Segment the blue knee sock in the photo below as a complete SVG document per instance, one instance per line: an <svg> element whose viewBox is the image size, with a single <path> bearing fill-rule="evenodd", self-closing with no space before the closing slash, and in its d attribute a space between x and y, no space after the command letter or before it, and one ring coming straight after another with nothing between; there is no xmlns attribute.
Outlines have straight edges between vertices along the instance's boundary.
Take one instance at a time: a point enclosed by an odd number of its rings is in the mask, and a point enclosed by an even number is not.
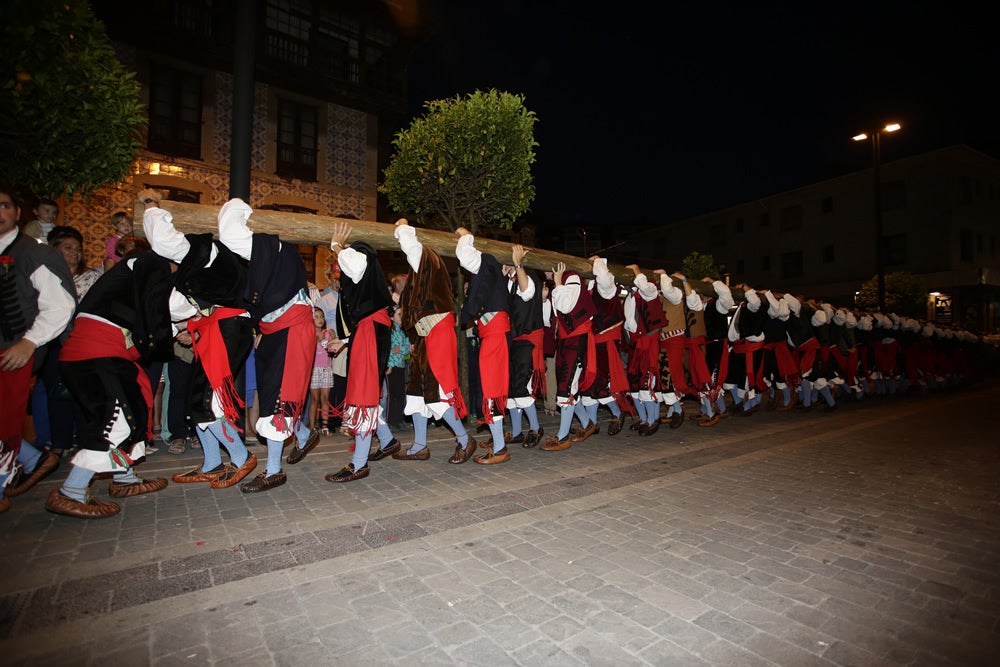
<svg viewBox="0 0 1000 667"><path fill-rule="evenodd" d="M81 502L85 502L88 489L95 472L74 465L60 489L61 494Z"/></svg>
<svg viewBox="0 0 1000 667"><path fill-rule="evenodd" d="M449 407L442 417L445 422L451 427L455 434L458 442L464 449L468 443L468 433L463 423L456 416L453 408ZM501 428L502 430L502 421Z"/></svg>
<svg viewBox="0 0 1000 667"><path fill-rule="evenodd" d="M651 424L655 423L659 418L659 403L655 401L644 402L645 406L647 421L646 423Z"/></svg>
<svg viewBox="0 0 1000 667"><path fill-rule="evenodd" d="M536 405L533 403L523 409L524 412L527 416L530 429L537 432L540 427L538 419Z"/></svg>
<svg viewBox="0 0 1000 667"><path fill-rule="evenodd" d="M791 399L790 389L787 385L781 388L783 398L783 402L786 406L790 403Z"/></svg>
<svg viewBox="0 0 1000 667"><path fill-rule="evenodd" d="M620 419L622 412L615 399L610 402L606 404L615 419Z"/></svg>
<svg viewBox="0 0 1000 667"><path fill-rule="evenodd" d="M271 476L281 471L281 462L283 446L283 441L275 440L267 437L267 453L266 476Z"/></svg>
<svg viewBox="0 0 1000 667"><path fill-rule="evenodd" d="M495 420L488 425L493 439L493 448L494 452L502 451L506 446L504 437L503 422L502 420Z"/></svg>
<svg viewBox="0 0 1000 667"><path fill-rule="evenodd" d="M719 414L724 414L727 409L724 395L720 394L716 400L716 407Z"/></svg>
<svg viewBox="0 0 1000 667"><path fill-rule="evenodd" d="M297 441L297 447L303 450L312 432L304 420L300 420L297 426L294 430Z"/></svg>
<svg viewBox="0 0 1000 667"><path fill-rule="evenodd" d="M585 428L589 425L590 421L586 408L581 401L577 401L573 407L573 414L579 419L581 426Z"/></svg>
<svg viewBox="0 0 1000 667"><path fill-rule="evenodd" d="M597 423L598 420L597 415L598 413L599 403L595 402L595 403L585 406L586 413L589 419L589 423Z"/></svg>
<svg viewBox="0 0 1000 667"><path fill-rule="evenodd" d="M414 428L414 441L411 446L407 451L407 454L412 454L424 449L427 447L427 429L428 419L419 413L415 413L411 415Z"/></svg>
<svg viewBox="0 0 1000 667"><path fill-rule="evenodd" d="M557 437L558 440L564 440L569 434L574 414L574 405L561 405L560 420L560 425Z"/></svg>
<svg viewBox="0 0 1000 667"><path fill-rule="evenodd" d="M648 423L646 417L646 407L645 403L637 398L635 398L634 403L639 421L642 423Z"/></svg>
<svg viewBox="0 0 1000 667"><path fill-rule="evenodd" d="M220 420L210 425L209 429L221 445L229 452L230 461L239 468L246 462L249 457L249 452L246 447L243 438L239 432L226 421Z"/></svg>
<svg viewBox="0 0 1000 667"><path fill-rule="evenodd" d="M378 419L376 431L376 436L380 444L380 448L383 448L389 444L394 438L394 437L387 423L381 415Z"/></svg>
<svg viewBox="0 0 1000 667"><path fill-rule="evenodd" d="M121 484L132 484L140 482L141 480L135 472L134 468L130 467L114 476L114 483Z"/></svg>
<svg viewBox="0 0 1000 667"><path fill-rule="evenodd" d="M372 434L370 433L363 436L359 435L355 436L355 449L352 457L352 461L355 471L359 470L367 465L371 446Z"/></svg>
<svg viewBox="0 0 1000 667"><path fill-rule="evenodd" d="M836 403L835 402L830 390L828 385L818 390L819 395L823 398L827 405L832 406Z"/></svg>
<svg viewBox="0 0 1000 667"><path fill-rule="evenodd" d="M42 450L22 438L21 447L17 456L17 461L21 464L23 471L33 471L42 455Z"/></svg>
<svg viewBox="0 0 1000 667"><path fill-rule="evenodd" d="M217 421L211 424L208 429L200 426L196 427L196 434L202 446L203 455L204 459L201 468L201 472L207 472L213 470L222 464L221 450L218 436L210 428L221 423Z"/></svg>
<svg viewBox="0 0 1000 667"><path fill-rule="evenodd" d="M523 430L523 409L516 407L512 407L508 409L510 417L511 425L511 433L513 437L521 434Z"/></svg>

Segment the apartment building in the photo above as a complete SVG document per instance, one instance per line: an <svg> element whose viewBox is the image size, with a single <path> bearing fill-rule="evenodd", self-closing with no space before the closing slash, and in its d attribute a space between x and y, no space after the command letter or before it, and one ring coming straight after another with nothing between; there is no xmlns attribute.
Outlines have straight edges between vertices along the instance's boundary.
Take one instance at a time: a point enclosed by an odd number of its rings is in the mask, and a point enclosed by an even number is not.
<svg viewBox="0 0 1000 667"><path fill-rule="evenodd" d="M873 169L866 169L666 225L639 231L639 264L674 270L691 251L710 253L718 264L724 265L731 282L799 294L849 306L861 284L876 275L876 244ZM921 277L928 291L928 317L989 333L1000 331L1000 161L963 144L880 164L881 200L885 274L901 270Z"/></svg>

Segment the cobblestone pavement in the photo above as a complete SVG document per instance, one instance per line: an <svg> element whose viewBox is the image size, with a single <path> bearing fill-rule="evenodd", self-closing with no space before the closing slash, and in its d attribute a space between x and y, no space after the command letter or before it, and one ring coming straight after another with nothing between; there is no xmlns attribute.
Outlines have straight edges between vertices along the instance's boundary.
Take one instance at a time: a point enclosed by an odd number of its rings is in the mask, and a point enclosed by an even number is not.
<svg viewBox="0 0 1000 667"><path fill-rule="evenodd" d="M996 382L953 393L871 399L832 411L764 412L701 429L691 421L644 438L627 429L612 438L603 433L562 452L514 447L510 463L492 466L446 463L455 444L446 428L431 429L431 461L379 461L367 479L340 486L322 478L350 460L345 437L328 437L297 466L286 466L289 484L259 495L175 483L158 493L124 499L120 516L89 522L46 513L43 498L65 477L65 466L0 514L0 665L394 665L993 665L1000 645L1000 447L992 418L1000 399ZM139 468L143 477L164 476L199 463L198 452L175 456L161 449ZM93 491L105 498L107 481L97 481ZM546 432L555 433L555 420L543 418Z"/></svg>

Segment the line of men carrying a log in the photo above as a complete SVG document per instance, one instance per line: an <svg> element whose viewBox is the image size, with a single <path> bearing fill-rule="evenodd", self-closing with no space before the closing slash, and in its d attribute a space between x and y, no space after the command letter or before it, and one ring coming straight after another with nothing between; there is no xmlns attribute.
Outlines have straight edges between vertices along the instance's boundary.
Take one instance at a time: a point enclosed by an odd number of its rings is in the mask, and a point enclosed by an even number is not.
<svg viewBox="0 0 1000 667"><path fill-rule="evenodd" d="M750 415L767 405L783 410L820 404L834 410L838 399L952 387L970 375L976 335L894 315L860 313L797 297L704 278L696 290L686 275L656 270L650 278L633 264L634 284L624 289L601 257L591 257L592 280L559 262L550 276L524 265L529 249L513 244L509 260L476 249L474 235L459 228L455 256L470 276L468 293L457 315L452 279L441 256L402 218L392 232L412 271L399 301L400 323L412 341L404 413L413 420L413 441L406 447L393 435L380 406L395 303L372 245L351 239L352 224L338 220L330 238L342 276L331 353L347 346L348 364L345 399L335 408L355 438L350 462L324 478L336 484L360 480L381 460L428 461L428 422L443 420L456 435L449 463L503 464L511 459L509 445L563 451L598 433L601 405L611 412L606 434L617 436L626 424L640 436L653 435L663 423L677 429L685 420L683 398L698 399L698 425L709 428L727 414ZM195 357L188 409L204 454L201 466L173 475L173 482L225 488L239 484L243 493L266 492L288 482L284 465L298 464L319 444L320 434L303 420L317 339L305 268L295 246L249 227L252 209L240 199L229 200L218 213L218 234L180 234L154 189L138 193L144 208L143 228L152 250L135 254L104 274L80 302L58 350L61 376L84 416L79 449L64 484L50 492L44 507L52 512L90 520L119 514L121 506L90 493L97 474L110 473L109 495L118 499L165 489L167 479L143 479L134 472L151 437L151 389L141 364L169 353L179 327L190 333ZM478 339L483 422L490 435L481 442L464 426L468 408L459 383L457 330L472 326ZM59 464L27 442L16 448L6 441L4 456L13 461L3 500L26 492ZM261 464L243 442L244 402L238 378L258 334L255 352L259 414L255 429L268 446L263 470L249 477ZM554 383L559 417L558 432L546 435L535 409Z"/></svg>

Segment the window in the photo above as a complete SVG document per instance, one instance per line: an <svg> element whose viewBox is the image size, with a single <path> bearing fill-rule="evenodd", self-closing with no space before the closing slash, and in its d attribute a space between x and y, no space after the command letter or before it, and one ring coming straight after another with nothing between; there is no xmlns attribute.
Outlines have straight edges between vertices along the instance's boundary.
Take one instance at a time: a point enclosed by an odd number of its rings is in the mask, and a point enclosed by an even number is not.
<svg viewBox="0 0 1000 667"><path fill-rule="evenodd" d="M822 251L822 261L825 263L835 262L835 256L834 247L832 244L823 246Z"/></svg>
<svg viewBox="0 0 1000 667"><path fill-rule="evenodd" d="M973 260L973 235L971 230L965 229L960 230L960 260L970 262Z"/></svg>
<svg viewBox="0 0 1000 667"><path fill-rule="evenodd" d="M885 250L885 262L887 266L905 264L907 261L907 255L906 238L905 234L898 234L885 237L884 242Z"/></svg>
<svg viewBox="0 0 1000 667"><path fill-rule="evenodd" d="M792 252L782 253L780 257L781 267L781 278L786 279L800 277L803 272L803 260L801 251L794 251Z"/></svg>
<svg viewBox="0 0 1000 667"><path fill-rule="evenodd" d="M761 259L761 270L764 272L771 272L771 260L770 256L763 256Z"/></svg>
<svg viewBox="0 0 1000 667"><path fill-rule="evenodd" d="M797 230L801 229L802 225L802 205L794 205L781 210L779 214L779 228L781 232Z"/></svg>
<svg viewBox="0 0 1000 667"><path fill-rule="evenodd" d="M833 212L833 197L829 196L822 199L820 209L822 214L829 214Z"/></svg>
<svg viewBox="0 0 1000 667"><path fill-rule="evenodd" d="M268 0L265 17L265 36L264 43L266 56L282 63L299 66L306 66L309 62L309 34L311 26L311 9L309 0Z"/></svg>
<svg viewBox="0 0 1000 667"><path fill-rule="evenodd" d="M310 181L316 181L317 167L318 111L316 107L285 100L279 100L277 155L277 175L287 178L294 178Z"/></svg>
<svg viewBox="0 0 1000 667"><path fill-rule="evenodd" d="M316 41L319 48L320 67L331 76L346 81L356 83L360 80L358 66L360 25L358 19L346 16L332 8L321 6Z"/></svg>
<svg viewBox="0 0 1000 667"><path fill-rule="evenodd" d="M709 232L709 242L712 247L725 247L727 242L726 235L726 227L724 223L720 223L711 226Z"/></svg>
<svg viewBox="0 0 1000 667"><path fill-rule="evenodd" d="M150 90L148 148L153 151L175 156L201 159L202 106L202 76L161 65L153 65L150 74Z"/></svg>

